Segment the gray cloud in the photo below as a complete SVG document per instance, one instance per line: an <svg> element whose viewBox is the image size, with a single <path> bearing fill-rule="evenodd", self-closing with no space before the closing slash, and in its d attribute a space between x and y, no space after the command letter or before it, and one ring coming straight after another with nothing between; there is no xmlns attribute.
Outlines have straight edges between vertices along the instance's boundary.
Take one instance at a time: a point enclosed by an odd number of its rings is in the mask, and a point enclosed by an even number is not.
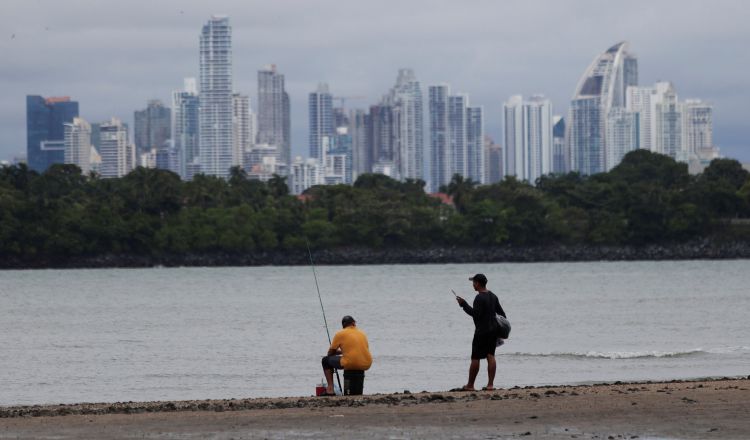
<svg viewBox="0 0 750 440"><path fill-rule="evenodd" d="M626 4L588 0L509 2L485 1L342 1L287 0L275 2L247 1L164 1L2 0L0 10L0 159L25 151L25 94L69 95L80 102L82 116L92 122L117 116L127 120L152 97L168 101L171 90L180 87L184 76L198 76L198 37L202 25L213 12L229 14L233 27L235 89L255 99L257 69L274 62L285 75L292 100L294 154L307 154L307 95L321 80L329 83L334 95L364 95L369 99L348 101L349 107L364 107L375 102L394 83L398 67L413 67L423 86L447 81L455 91L469 92L472 103L485 106L487 132L499 141L502 104L511 94L543 93L552 99L556 113L564 114L579 76L596 55L618 40L628 40L639 59L641 85L662 79L673 80L681 97L699 97L715 104L715 140L726 155L750 161L745 108L749 100L746 73L750 65L750 32L746 23L750 5L743 1L631 1Z"/></svg>

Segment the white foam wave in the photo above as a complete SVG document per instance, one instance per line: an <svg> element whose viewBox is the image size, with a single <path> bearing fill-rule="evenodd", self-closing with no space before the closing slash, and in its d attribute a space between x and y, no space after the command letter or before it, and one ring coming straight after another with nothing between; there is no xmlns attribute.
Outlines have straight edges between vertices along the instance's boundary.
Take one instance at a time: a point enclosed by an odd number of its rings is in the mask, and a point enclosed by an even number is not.
<svg viewBox="0 0 750 440"><path fill-rule="evenodd" d="M697 348L683 351L608 351L601 352L599 351L577 352L549 352L545 353L519 352L504 353L500 355L513 356L536 357L558 357L580 359L632 359L655 358L671 358L686 357L707 354L730 354L750 351L750 347L740 346L742 347L722 347L710 349Z"/></svg>

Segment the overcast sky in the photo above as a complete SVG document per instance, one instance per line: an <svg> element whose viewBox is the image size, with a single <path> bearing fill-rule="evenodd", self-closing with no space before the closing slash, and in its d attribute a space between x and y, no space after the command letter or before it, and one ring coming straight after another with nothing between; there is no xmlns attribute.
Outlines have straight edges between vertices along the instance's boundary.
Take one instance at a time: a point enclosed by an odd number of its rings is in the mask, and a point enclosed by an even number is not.
<svg viewBox="0 0 750 440"><path fill-rule="evenodd" d="M198 44L201 27L212 14L228 14L233 28L234 81L236 91L249 94L255 109L257 69L273 62L286 77L287 90L291 96L293 155L307 155L307 95L321 80L329 83L333 95L367 97L346 102L349 108L372 105L394 84L399 67L413 68L425 91L428 85L445 82L456 92L468 92L472 105L484 105L486 133L500 142L502 104L510 95L543 93L552 100L555 114L565 114L578 79L594 57L618 41L627 40L638 57L641 86L664 80L672 80L680 98L701 98L714 104L714 139L724 155L750 163L750 88L750 2L743 0L637 0L617 1L589 0L509 1L378 0L178 1L165 0L95 1L73 0L0 0L0 160L26 151L25 96L32 93L47 96L67 95L80 102L81 116L92 123L116 116L131 123L134 110L144 108L148 99L157 98L168 104L171 91L181 87L183 77L198 76Z"/></svg>

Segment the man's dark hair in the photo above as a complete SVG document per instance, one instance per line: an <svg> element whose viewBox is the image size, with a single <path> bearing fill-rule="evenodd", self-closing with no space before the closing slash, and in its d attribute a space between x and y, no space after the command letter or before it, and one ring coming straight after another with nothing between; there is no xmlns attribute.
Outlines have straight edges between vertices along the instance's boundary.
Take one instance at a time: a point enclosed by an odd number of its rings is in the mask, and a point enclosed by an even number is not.
<svg viewBox="0 0 750 440"><path fill-rule="evenodd" d="M342 327L344 327L344 328L356 322L354 318L352 316L348 315L347 315L342 318Z"/></svg>
<svg viewBox="0 0 750 440"><path fill-rule="evenodd" d="M479 273L468 279L471 281L473 281L484 287L486 286L487 282L487 277L483 274Z"/></svg>

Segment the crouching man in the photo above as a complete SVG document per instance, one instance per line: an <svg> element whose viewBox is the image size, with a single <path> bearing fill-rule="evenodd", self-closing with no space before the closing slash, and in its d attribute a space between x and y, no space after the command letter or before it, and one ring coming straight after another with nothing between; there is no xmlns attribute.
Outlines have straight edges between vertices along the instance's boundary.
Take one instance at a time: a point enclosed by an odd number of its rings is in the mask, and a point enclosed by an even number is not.
<svg viewBox="0 0 750 440"><path fill-rule="evenodd" d="M372 359L366 334L356 326L356 322L353 317L347 315L342 318L342 327L344 328L336 333L330 346L326 357L322 358L322 365L327 383L326 395L334 395L333 374L334 369L353 370L368 370L372 363Z"/></svg>

